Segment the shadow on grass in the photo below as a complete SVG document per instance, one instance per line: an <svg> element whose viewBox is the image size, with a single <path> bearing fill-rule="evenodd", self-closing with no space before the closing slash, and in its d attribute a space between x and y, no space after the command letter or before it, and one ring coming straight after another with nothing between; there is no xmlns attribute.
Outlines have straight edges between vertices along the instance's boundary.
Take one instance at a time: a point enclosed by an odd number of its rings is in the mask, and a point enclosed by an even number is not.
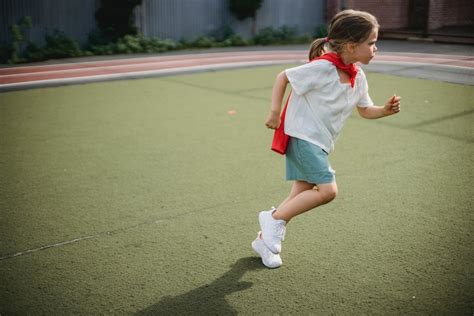
<svg viewBox="0 0 474 316"><path fill-rule="evenodd" d="M237 311L226 301L225 296L235 292L241 291L249 288L254 284L250 282L239 282L240 278L248 271L260 269L264 268L259 257L246 257L238 260L232 265L230 270L211 283L192 290L188 292L174 297L168 296L164 297L160 302L136 313L136 315L187 315L191 314L208 315L237 314Z"/></svg>

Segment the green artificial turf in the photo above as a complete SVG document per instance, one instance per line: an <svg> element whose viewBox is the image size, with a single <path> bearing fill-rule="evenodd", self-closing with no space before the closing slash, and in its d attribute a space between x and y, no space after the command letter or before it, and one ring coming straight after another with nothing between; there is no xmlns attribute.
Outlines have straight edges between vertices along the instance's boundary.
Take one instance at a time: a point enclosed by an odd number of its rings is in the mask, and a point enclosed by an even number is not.
<svg viewBox="0 0 474 316"><path fill-rule="evenodd" d="M340 193L334 202L294 219L289 225L282 252L283 266L276 270L265 269L249 247L258 229L257 212L283 201L291 185L284 180L284 158L269 150L272 134L263 124L270 105L271 88L276 74L287 66L266 67L127 81L121 81L4 93L0 94L0 258L0 314L84 314L263 314L472 314L474 310L473 224L474 91L473 87L369 73L370 95L380 105L395 92L403 98L401 114L379 120L365 120L352 114L330 159L336 175Z"/></svg>

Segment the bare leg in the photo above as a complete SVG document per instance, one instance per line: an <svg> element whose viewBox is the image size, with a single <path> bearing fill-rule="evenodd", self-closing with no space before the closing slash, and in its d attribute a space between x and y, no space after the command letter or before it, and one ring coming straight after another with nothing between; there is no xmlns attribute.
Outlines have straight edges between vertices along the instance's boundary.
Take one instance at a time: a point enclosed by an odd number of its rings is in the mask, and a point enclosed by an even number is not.
<svg viewBox="0 0 474 316"><path fill-rule="evenodd" d="M286 221L287 223L294 217L318 206L323 205L333 200L337 193L337 183L323 184L318 185L316 190L314 185L301 181L296 181L293 186L289 196L282 203L277 210L273 214L274 219L281 219Z"/></svg>
<svg viewBox="0 0 474 316"><path fill-rule="evenodd" d="M292 186L289 196L279 205L277 209L279 209L282 207L289 201L299 194L307 190L311 190L311 189L315 188L315 185L302 181L295 181Z"/></svg>

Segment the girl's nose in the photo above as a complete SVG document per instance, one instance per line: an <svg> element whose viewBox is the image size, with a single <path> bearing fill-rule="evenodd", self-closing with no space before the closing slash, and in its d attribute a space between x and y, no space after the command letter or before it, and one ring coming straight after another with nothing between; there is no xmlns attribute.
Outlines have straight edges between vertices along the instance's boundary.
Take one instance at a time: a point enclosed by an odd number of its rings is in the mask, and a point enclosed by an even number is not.
<svg viewBox="0 0 474 316"><path fill-rule="evenodd" d="M374 45L374 52L377 52L378 50L377 46Z"/></svg>

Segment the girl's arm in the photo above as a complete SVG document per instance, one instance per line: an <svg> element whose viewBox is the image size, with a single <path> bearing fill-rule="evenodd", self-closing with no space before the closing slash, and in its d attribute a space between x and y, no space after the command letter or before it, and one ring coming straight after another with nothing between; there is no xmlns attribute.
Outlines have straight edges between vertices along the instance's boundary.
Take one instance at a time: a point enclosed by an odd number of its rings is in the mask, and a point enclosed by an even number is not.
<svg viewBox="0 0 474 316"><path fill-rule="evenodd" d="M272 102L270 114L268 116L265 124L268 128L275 129L279 128L280 122L280 118L281 106L286 89L288 82L289 82L285 71L283 71L277 75L273 88L272 93Z"/></svg>
<svg viewBox="0 0 474 316"><path fill-rule="evenodd" d="M361 117L368 119L376 119L387 116L395 114L400 112L400 103L401 97L394 95L386 102L385 106L377 106L361 107L357 107L359 113Z"/></svg>

